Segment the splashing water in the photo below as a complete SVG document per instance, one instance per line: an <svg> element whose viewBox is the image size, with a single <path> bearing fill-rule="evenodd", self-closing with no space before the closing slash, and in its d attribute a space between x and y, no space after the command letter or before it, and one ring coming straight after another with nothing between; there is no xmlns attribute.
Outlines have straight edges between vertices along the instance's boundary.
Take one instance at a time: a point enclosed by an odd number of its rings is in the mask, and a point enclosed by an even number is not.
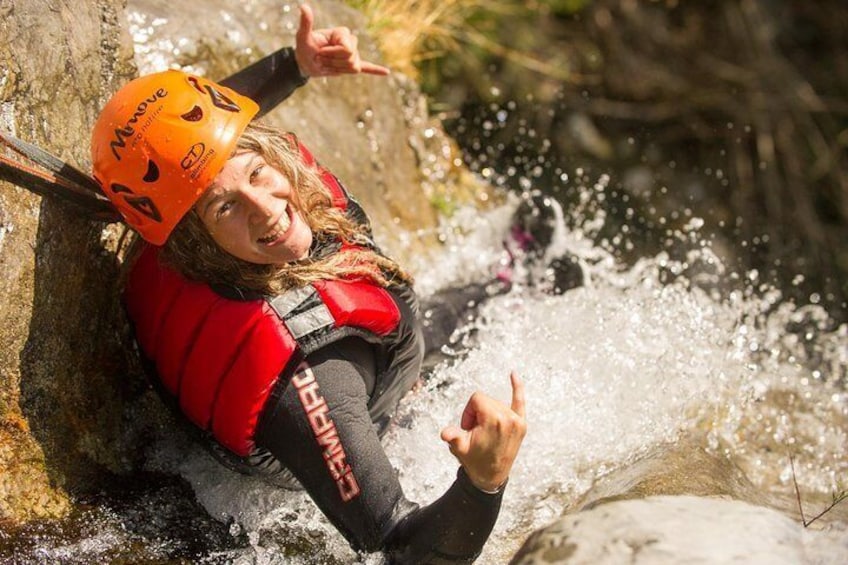
<svg viewBox="0 0 848 565"><path fill-rule="evenodd" d="M478 389L507 402L509 394L508 370L515 370L526 380L528 433L512 474L498 523L478 563L506 564L529 534L595 498L628 492L626 486L605 493L598 490L621 470L642 473L640 463L660 452L682 451L682 457L663 459L663 472L687 485L680 494L721 494L778 508L796 521L792 481L797 480L808 511L844 487L848 472L848 395L846 391L848 328L834 327L823 308L782 303L778 291L758 286L754 273L738 278L746 284L732 290L720 290L722 280L733 278L698 234L699 222L692 220L678 236L692 247L677 260L667 251L625 267L610 250L593 242L603 226L603 214L558 211L551 251L570 253L583 268L584 285L560 295L546 293L518 278L511 293L492 298L444 350L453 357L437 368L423 389L405 397L383 442L409 499L425 504L440 496L452 482L458 465L438 437L442 426L457 422L468 396ZM184 477L207 513L230 529L225 534L198 520L195 549L198 562L247 564L382 563L380 555L356 555L304 493L272 488L259 480L228 472L187 437L175 432L156 445L148 460L149 470ZM503 254L502 241L517 202L484 214L463 210L442 226L445 252L436 264L411 265L424 296L456 283L488 280ZM126 516L106 517L71 543L35 548L33 555L42 560L86 554L93 563L139 540L125 533ZM830 516L829 530L795 532L822 557L811 562L829 563L844 552L848 514L839 506ZM157 489L132 511L138 522L191 512L183 505L173 505L180 492ZM710 492L699 491L686 462L705 451L718 457ZM173 542L151 541L138 555L163 558L174 551ZM731 470L737 468L755 493L744 490ZM794 456L796 475L791 472L789 456Z"/></svg>
<svg viewBox="0 0 848 565"><path fill-rule="evenodd" d="M510 396L508 370L516 370L526 381L529 432L513 471L498 524L479 562L505 563L530 533L575 507L602 477L632 464L654 449L671 449L685 437L700 438L698 448L723 456L743 470L767 504L785 508L793 492L788 455L796 456L797 479L803 492L826 495L841 488L848 474L846 368L846 327L828 328L826 311L781 304L774 292L731 291L724 297L713 288L701 288L682 276L663 283L668 272L698 271L705 281L726 272L707 246L689 252L683 267L663 253L625 268L590 240L600 226L595 217L578 229L565 229L561 217L552 246L575 255L585 271L585 286L557 296L519 284L508 294L491 299L450 351L463 353L439 366L425 387L404 399L384 443L408 497L424 504L443 494L454 478L457 464L439 438L441 427L457 421L468 396L478 389L507 402ZM182 474L193 486L200 501L214 517L232 521L235 534L246 530L251 545L229 556L237 563L380 563L379 556L356 556L303 493L285 492L225 471L199 450L171 442L160 450L157 466ZM428 292L458 280L485 280L498 256L513 204L484 216L459 214L445 229L447 252L438 266L429 265L420 286Z"/></svg>

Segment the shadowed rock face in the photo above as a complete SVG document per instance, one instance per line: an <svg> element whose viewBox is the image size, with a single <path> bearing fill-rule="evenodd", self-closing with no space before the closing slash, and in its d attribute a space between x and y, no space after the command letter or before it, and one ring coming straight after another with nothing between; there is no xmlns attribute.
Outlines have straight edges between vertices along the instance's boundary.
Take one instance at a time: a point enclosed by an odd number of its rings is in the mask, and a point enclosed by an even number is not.
<svg viewBox="0 0 848 565"><path fill-rule="evenodd" d="M77 217L69 207L44 200L5 183L0 183L0 278L4 299L0 305L0 518L12 521L61 514L68 508L62 487L89 483L93 469L124 469L123 456L115 447L122 432L120 402L123 392L124 357L119 343L120 325L114 290L116 261L100 244L100 227ZM134 74L129 36L124 32L122 15L114 2L31 1L0 4L0 116L0 126L22 138L36 143L75 163L87 164L87 135L104 95Z"/></svg>
<svg viewBox="0 0 848 565"><path fill-rule="evenodd" d="M71 206L42 199L7 183L0 183L0 285L4 299L0 303L0 520L11 523L64 514L70 506L64 492L83 492L110 475L136 469L145 443L160 432L163 410L133 363L126 324L118 300L119 259L116 251L121 230L81 219ZM88 171L89 133L101 106L118 87L136 75L136 61L144 72L153 71L139 54L135 61L128 14L137 22L159 20L147 45L187 38L193 48L176 51L162 47L160 63L188 65L214 78L223 77L248 61L292 42L297 23L296 4L283 14L279 2L225 3L203 2L204 17L199 19L198 6L172 2L138 1L125 6L110 0L32 0L21 2L0 2L0 127L45 148ZM426 117L413 94L404 92L398 78L352 77L335 80L314 80L270 117L271 122L297 132L321 160L338 174L371 212L380 242L402 259L421 247L401 247L387 229L396 223L406 227L433 227L436 218L421 187L419 161L428 159L411 148L427 146L406 124L422 130ZM314 1L319 26L344 25L361 30L361 18L341 3ZM374 60L374 50L365 42L364 51Z"/></svg>

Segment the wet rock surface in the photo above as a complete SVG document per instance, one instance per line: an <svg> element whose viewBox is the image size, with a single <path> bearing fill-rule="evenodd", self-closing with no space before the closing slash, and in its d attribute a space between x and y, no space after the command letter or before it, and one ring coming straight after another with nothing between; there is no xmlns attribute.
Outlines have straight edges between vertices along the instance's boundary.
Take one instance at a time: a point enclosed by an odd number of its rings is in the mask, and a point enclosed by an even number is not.
<svg viewBox="0 0 848 565"><path fill-rule="evenodd" d="M194 499L190 486L175 476L153 473L143 473L128 477L112 477L102 484L98 491L79 498L68 516L62 520L34 520L24 525L0 531L0 562L12 564L51 563L99 564L104 563L227 563L230 552L248 545L246 536L232 529L230 525L211 517Z"/></svg>
<svg viewBox="0 0 848 565"><path fill-rule="evenodd" d="M62 514L68 509L65 488L90 483L91 468L122 468L122 457L114 447L122 431L120 407L123 355L118 345L119 325L114 294L115 260L100 246L100 227L78 217L70 207L41 199L19 188L0 182L0 277L4 298L0 312L0 519L12 521ZM102 93L115 87L133 74L129 37L122 28L119 6L111 2L54 2L34 1L0 3L0 69L0 126L23 139L33 142L70 161L82 165L88 161L86 135L102 102Z"/></svg>

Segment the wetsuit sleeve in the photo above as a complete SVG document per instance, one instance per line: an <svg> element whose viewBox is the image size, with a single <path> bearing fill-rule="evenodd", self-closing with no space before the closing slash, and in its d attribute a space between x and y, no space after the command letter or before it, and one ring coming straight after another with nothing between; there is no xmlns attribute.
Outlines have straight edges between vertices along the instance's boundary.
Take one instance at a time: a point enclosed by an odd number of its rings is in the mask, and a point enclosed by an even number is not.
<svg viewBox="0 0 848 565"><path fill-rule="evenodd" d="M222 85L231 88L237 92L250 98L259 104L260 108L257 118L262 116L271 110L288 97L299 87L307 83L308 78L302 75L296 61L294 49L290 47L286 47L275 52L220 81Z"/></svg>
<svg viewBox="0 0 848 565"><path fill-rule="evenodd" d="M256 435L257 444L269 450L291 470L323 512L356 550L384 551L390 563L470 563L479 554L495 523L500 507L502 493L487 494L474 487L460 468L456 480L444 495L430 505L422 507L405 499L397 475L382 447L368 411L369 393L374 384L374 356L370 346L360 338L347 338L308 357L308 370L301 369L275 398L264 414Z"/></svg>

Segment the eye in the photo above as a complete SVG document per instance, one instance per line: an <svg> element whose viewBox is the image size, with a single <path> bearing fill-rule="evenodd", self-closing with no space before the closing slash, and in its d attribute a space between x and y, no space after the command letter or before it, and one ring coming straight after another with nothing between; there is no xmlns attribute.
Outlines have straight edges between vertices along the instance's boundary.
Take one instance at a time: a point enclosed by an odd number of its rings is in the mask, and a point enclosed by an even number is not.
<svg viewBox="0 0 848 565"><path fill-rule="evenodd" d="M233 205L234 205L232 201L224 201L216 208L215 212L215 216L216 220L218 220L226 216L232 209Z"/></svg>
<svg viewBox="0 0 848 565"><path fill-rule="evenodd" d="M264 164L260 164L251 171L250 175L250 179L249 179L251 183L255 183L264 168Z"/></svg>

